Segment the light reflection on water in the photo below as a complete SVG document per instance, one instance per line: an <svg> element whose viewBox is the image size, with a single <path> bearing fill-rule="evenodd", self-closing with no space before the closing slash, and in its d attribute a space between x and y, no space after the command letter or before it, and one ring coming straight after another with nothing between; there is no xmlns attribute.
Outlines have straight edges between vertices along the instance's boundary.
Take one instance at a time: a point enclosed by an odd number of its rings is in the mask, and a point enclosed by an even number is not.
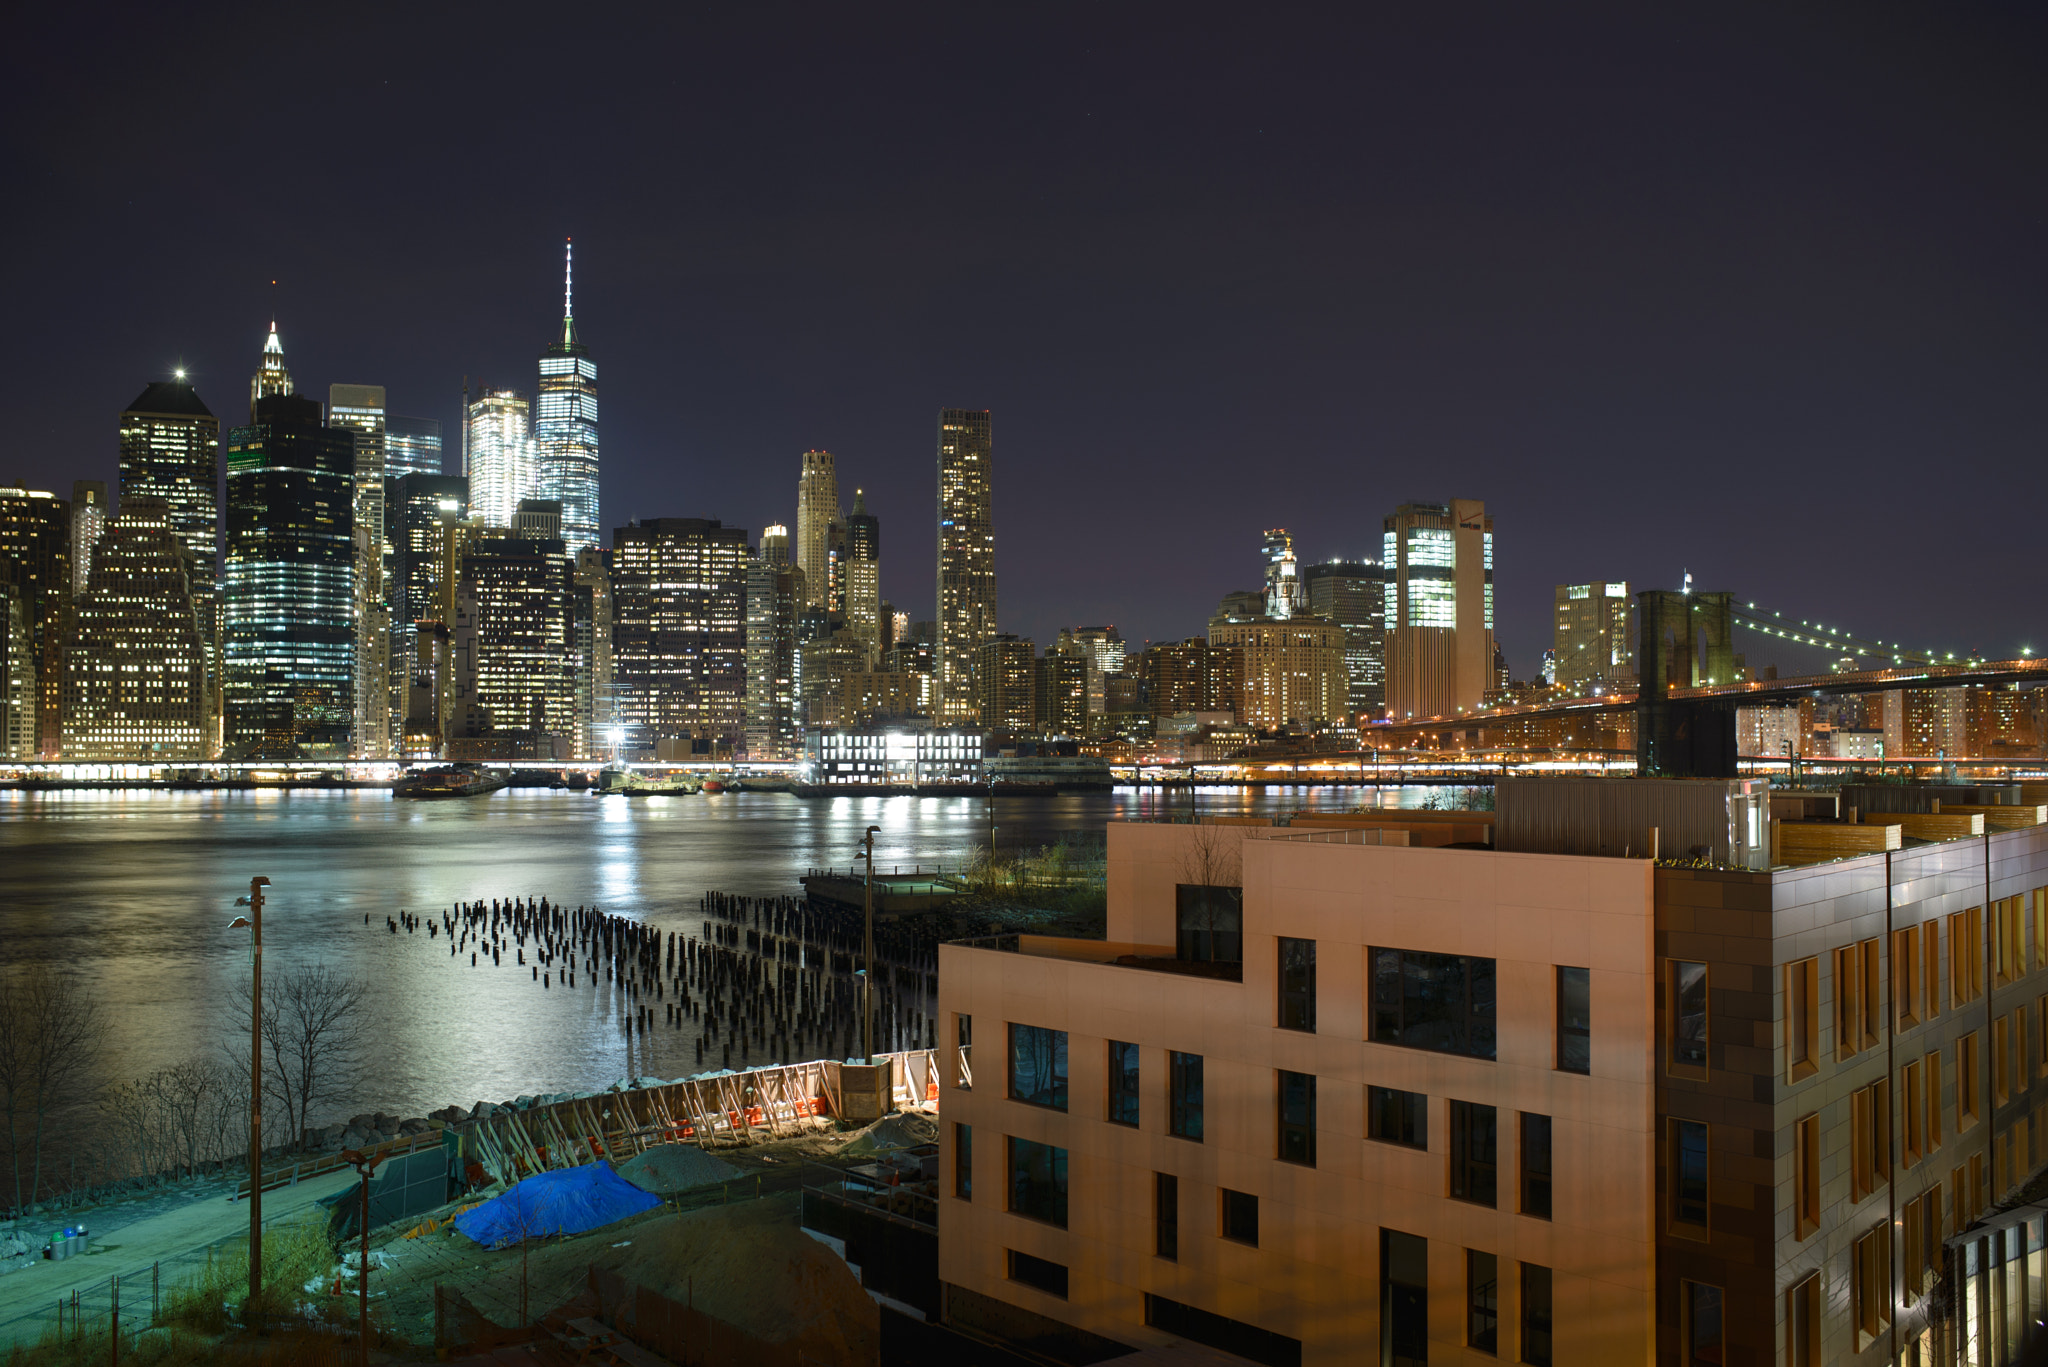
<svg viewBox="0 0 2048 1367"><path fill-rule="evenodd" d="M644 799L599 799L568 792L508 789L479 800L397 802L380 793L297 791L217 793L97 789L50 794L0 793L0 966L44 958L76 966L106 1007L108 1080L126 1079L218 1049L234 1028L222 1011L249 970L246 932L225 929L252 874L272 879L265 915L266 970L322 961L373 983L374 1049L352 1106L413 1116L447 1104L604 1086L629 1068L611 987L541 990L508 951L502 969L449 957L445 940L387 932L384 919L402 909L429 915L458 900L543 896L655 922L665 930L700 934L697 900L708 889L759 896L800 895L799 876L812 867L848 868L862 832L877 825L877 866L958 865L986 845L988 816L982 799L848 798L814 802L772 793ZM1043 845L1067 835L1097 838L1110 818L1187 810L1189 795L1121 790L1115 793L999 800L997 841L1004 850ZM1202 790L1195 798L1205 814L1420 805L1446 789ZM633 1060L632 1070L670 1077L696 1070L692 1030L656 1034L654 1055Z"/></svg>

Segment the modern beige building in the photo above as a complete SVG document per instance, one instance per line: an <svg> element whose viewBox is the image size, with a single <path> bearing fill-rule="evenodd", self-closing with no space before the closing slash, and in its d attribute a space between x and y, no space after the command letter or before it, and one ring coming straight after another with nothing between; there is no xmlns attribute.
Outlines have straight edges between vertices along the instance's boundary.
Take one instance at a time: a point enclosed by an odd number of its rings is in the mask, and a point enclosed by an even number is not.
<svg viewBox="0 0 2048 1367"><path fill-rule="evenodd" d="M831 529L842 517L834 458L829 451L813 450L803 453L798 495L795 550L796 565L803 571L804 606L819 607L826 603L830 575L828 563Z"/></svg>
<svg viewBox="0 0 2048 1367"><path fill-rule="evenodd" d="M1470 713L1481 705L1494 677L1493 524L1481 501L1457 499L1444 504L1404 504L1384 521L1383 546L1386 701L1389 717L1396 721Z"/></svg>
<svg viewBox="0 0 2048 1367"><path fill-rule="evenodd" d="M1634 599L1628 582L1596 581L1584 584L1555 586L1554 622L1555 684L1572 691L1635 680Z"/></svg>
<svg viewBox="0 0 2048 1367"><path fill-rule="evenodd" d="M1968 1228L2048 1163L2048 836L2039 808L1767 824L1761 781L1508 780L1497 813L1363 817L1312 826L1113 824L1107 941L1008 936L941 946L939 1021L950 1064L941 1099L940 1262L946 1317L962 1327L1081 1349L1194 1342L1264 1363L1774 1364L2020 1362L2016 1352L1957 1354L2022 1331L2042 1283L1979 1277L1980 1308L1943 1293ZM2016 1268L2041 1267L2043 1221L2006 1217L1997 1247ZM1648 839L1684 857L1661 864L1641 856Z"/></svg>
<svg viewBox="0 0 2048 1367"><path fill-rule="evenodd" d="M1208 639L1213 650L1235 647L1242 652L1242 676L1236 709L1239 719L1256 728L1273 729L1290 723L1305 726L1349 719L1349 677L1345 658L1346 634L1343 625L1320 617L1298 616L1285 620L1265 618L1239 622L1212 619Z"/></svg>

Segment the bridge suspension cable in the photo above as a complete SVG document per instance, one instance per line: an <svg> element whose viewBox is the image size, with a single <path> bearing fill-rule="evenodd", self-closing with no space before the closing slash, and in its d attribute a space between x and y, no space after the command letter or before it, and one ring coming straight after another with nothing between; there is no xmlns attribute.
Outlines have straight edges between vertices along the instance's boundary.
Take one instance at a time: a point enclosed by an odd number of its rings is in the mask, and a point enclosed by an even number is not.
<svg viewBox="0 0 2048 1367"><path fill-rule="evenodd" d="M1955 655L1911 648L1895 642L1888 643L1872 638L1864 638L1842 629L1800 619L1787 619L1781 613L1760 609L1754 602L1737 603L1731 607L1731 619L1734 625L1790 642L1829 650L1837 655L1886 660L1895 665L1922 665L1960 663Z"/></svg>

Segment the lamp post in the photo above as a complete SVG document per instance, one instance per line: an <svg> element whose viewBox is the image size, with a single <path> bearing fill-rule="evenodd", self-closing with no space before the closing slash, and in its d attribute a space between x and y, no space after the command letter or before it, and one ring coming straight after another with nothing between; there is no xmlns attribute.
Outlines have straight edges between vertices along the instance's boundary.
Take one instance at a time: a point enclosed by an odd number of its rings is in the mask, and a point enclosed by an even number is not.
<svg viewBox="0 0 2048 1367"><path fill-rule="evenodd" d="M249 907L249 917L236 917L228 929L248 926L251 930L251 1058L249 1120L249 1166L250 1184L248 1312L260 1307L262 1284L262 1238L261 1215L262 1170L262 1136L261 1113L262 1079L261 977L262 961L261 916L264 900L262 889L270 885L268 877L252 877L248 897L237 899L236 905Z"/></svg>
<svg viewBox="0 0 2048 1367"><path fill-rule="evenodd" d="M873 971L874 965L874 940L873 885L874 871L873 850L874 836L880 827L871 825L866 830L858 856L867 862L864 890L864 945L865 967L863 975L863 1042L867 1065L872 1067L874 1063Z"/></svg>
<svg viewBox="0 0 2048 1367"><path fill-rule="evenodd" d="M361 1247L358 1274L359 1296L359 1328L360 1362L366 1367L369 1361L369 1327L367 1303L367 1283L369 1272L370 1203L369 1194L370 1178L382 1155L347 1149L342 1155L343 1161L355 1168L361 1179L360 1215L361 1223Z"/></svg>

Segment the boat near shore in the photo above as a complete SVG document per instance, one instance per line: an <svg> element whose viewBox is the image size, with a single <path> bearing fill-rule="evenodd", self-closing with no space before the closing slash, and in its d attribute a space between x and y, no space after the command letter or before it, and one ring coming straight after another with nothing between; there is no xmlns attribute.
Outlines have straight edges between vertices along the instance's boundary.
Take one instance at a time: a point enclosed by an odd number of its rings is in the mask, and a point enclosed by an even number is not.
<svg viewBox="0 0 2048 1367"><path fill-rule="evenodd" d="M392 786L393 798L429 799L483 796L508 786L509 778L504 772L468 765L453 765L406 774Z"/></svg>
<svg viewBox="0 0 2048 1367"><path fill-rule="evenodd" d="M601 772L595 791L599 796L684 796L699 793L701 784L692 775L650 775L624 769L607 768Z"/></svg>

